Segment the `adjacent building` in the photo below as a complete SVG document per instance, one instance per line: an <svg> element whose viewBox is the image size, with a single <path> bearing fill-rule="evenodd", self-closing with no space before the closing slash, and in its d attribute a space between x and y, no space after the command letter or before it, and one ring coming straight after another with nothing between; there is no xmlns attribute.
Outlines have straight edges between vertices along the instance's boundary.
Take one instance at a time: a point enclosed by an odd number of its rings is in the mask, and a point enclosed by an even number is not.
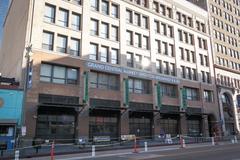
<svg viewBox="0 0 240 160"><path fill-rule="evenodd" d="M2 55L0 66L3 75L17 77L22 87L27 76L31 86L27 89L25 111L25 124L27 128L27 138L60 139L72 140L82 137L92 141L101 138L112 140L118 140L123 135L134 134L142 138L152 138L160 134L170 134L174 136L181 134L192 136L211 136L214 132L218 132L220 125L218 102L214 75L213 56L211 45L211 40L208 23L209 15L207 11L190 2L183 0L110 0L41 0L13 0L5 22ZM25 49L31 45L31 53ZM31 70L31 77L25 71Z"/></svg>
<svg viewBox="0 0 240 160"><path fill-rule="evenodd" d="M225 135L229 135L239 133L240 129L240 65L240 26L240 0L209 0L210 25L214 57L214 66L216 81L219 104L221 119L222 128Z"/></svg>
<svg viewBox="0 0 240 160"><path fill-rule="evenodd" d="M18 89L18 83L14 81L16 80L13 78L9 78L1 77L0 75L0 146L1 150L9 150L14 148L15 144L15 140L18 131L21 126L22 115L23 95L23 91Z"/></svg>

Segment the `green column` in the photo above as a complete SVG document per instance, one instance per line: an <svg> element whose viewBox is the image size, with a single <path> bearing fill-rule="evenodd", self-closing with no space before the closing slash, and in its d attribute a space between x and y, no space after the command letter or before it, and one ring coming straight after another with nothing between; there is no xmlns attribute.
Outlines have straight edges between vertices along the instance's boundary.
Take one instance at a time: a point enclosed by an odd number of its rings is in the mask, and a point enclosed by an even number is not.
<svg viewBox="0 0 240 160"><path fill-rule="evenodd" d="M89 98L89 89L88 85L89 77L89 72L84 72L84 88L83 103L86 104L88 102Z"/></svg>
<svg viewBox="0 0 240 160"><path fill-rule="evenodd" d="M183 110L187 109L187 92L186 88L181 88L180 91L181 105L181 110Z"/></svg>
<svg viewBox="0 0 240 160"><path fill-rule="evenodd" d="M123 80L124 86L123 84L124 90L123 89L124 94L124 106L128 107L129 105L129 81L127 78Z"/></svg>
<svg viewBox="0 0 240 160"><path fill-rule="evenodd" d="M160 83L157 83L156 86L156 103L157 101L156 105L157 103L157 107L160 111L162 106L161 92L161 87Z"/></svg>

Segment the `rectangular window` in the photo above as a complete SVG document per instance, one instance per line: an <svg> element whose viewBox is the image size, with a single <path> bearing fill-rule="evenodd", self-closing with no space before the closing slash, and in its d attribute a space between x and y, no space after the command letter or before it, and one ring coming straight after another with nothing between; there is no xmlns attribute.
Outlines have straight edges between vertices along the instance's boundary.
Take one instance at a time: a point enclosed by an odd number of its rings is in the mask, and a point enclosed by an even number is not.
<svg viewBox="0 0 240 160"><path fill-rule="evenodd" d="M98 58L98 45L93 43L90 43L90 48L89 59L93 60L97 60Z"/></svg>
<svg viewBox="0 0 240 160"><path fill-rule="evenodd" d="M143 44L142 45L143 49L144 49L148 50L149 48L149 44L148 46L149 42L149 38L147 36L143 36L142 42Z"/></svg>
<svg viewBox="0 0 240 160"><path fill-rule="evenodd" d="M199 93L198 89L194 88L186 88L187 95L187 99L190 100L195 101L199 100Z"/></svg>
<svg viewBox="0 0 240 160"><path fill-rule="evenodd" d="M162 48L161 49L163 50L161 50L163 54L168 55L168 46L166 42L162 42Z"/></svg>
<svg viewBox="0 0 240 160"><path fill-rule="evenodd" d="M138 26L141 26L141 18L140 14L136 13L134 15L134 24Z"/></svg>
<svg viewBox="0 0 240 160"><path fill-rule="evenodd" d="M127 45L133 45L133 32L132 31L128 31L127 29L126 33L126 37Z"/></svg>
<svg viewBox="0 0 240 160"><path fill-rule="evenodd" d="M204 90L204 101L207 102L211 102L209 103L214 102L213 93L213 91L208 90Z"/></svg>
<svg viewBox="0 0 240 160"><path fill-rule="evenodd" d="M119 9L118 5L114 4L112 4L111 11L111 13L112 17L117 18L119 17L119 14L118 7Z"/></svg>
<svg viewBox="0 0 240 160"><path fill-rule="evenodd" d="M71 39L70 54L74 56L79 56L80 54L80 40L79 39L71 38Z"/></svg>
<svg viewBox="0 0 240 160"><path fill-rule="evenodd" d="M112 48L111 53L111 63L114 64L118 64L118 49L116 49Z"/></svg>
<svg viewBox="0 0 240 160"><path fill-rule="evenodd" d="M53 50L54 38L54 33L46 31L43 31L43 37L42 44L42 48L48 50Z"/></svg>
<svg viewBox="0 0 240 160"><path fill-rule="evenodd" d="M102 22L101 29L101 37L104 38L109 38L109 24Z"/></svg>
<svg viewBox="0 0 240 160"><path fill-rule="evenodd" d="M80 30L81 20L81 15L76 13L72 13L72 21L71 25L72 29L76 30Z"/></svg>
<svg viewBox="0 0 240 160"><path fill-rule="evenodd" d="M97 72L90 72L90 78L89 76L90 82L90 87L93 88L105 89L112 90L119 90L119 76L113 74L109 74Z"/></svg>
<svg viewBox="0 0 240 160"><path fill-rule="evenodd" d="M118 35L119 34L118 31L119 33L118 28L117 26L113 26L112 24L111 33L112 40L117 41L119 40Z"/></svg>
<svg viewBox="0 0 240 160"><path fill-rule="evenodd" d="M127 54L127 66L129 67L133 67L133 53L127 52L126 56Z"/></svg>
<svg viewBox="0 0 240 160"><path fill-rule="evenodd" d="M98 29L98 20L92 19L91 20L91 35L98 35L99 34Z"/></svg>
<svg viewBox="0 0 240 160"><path fill-rule="evenodd" d="M146 29L148 29L148 17L143 16L142 19L142 27Z"/></svg>
<svg viewBox="0 0 240 160"><path fill-rule="evenodd" d="M163 64L163 74L164 74L168 75L169 73L169 62L164 61Z"/></svg>
<svg viewBox="0 0 240 160"><path fill-rule="evenodd" d="M175 64L174 63L170 63L169 67L170 75L175 76L176 74L175 68Z"/></svg>
<svg viewBox="0 0 240 160"><path fill-rule="evenodd" d="M162 73L162 61L160 60L156 60L156 70L158 73Z"/></svg>
<svg viewBox="0 0 240 160"><path fill-rule="evenodd" d="M161 41L159 40L155 40L155 50L157 54L161 53Z"/></svg>
<svg viewBox="0 0 240 160"><path fill-rule="evenodd" d="M102 1L102 7L101 5L102 9L102 13L108 15L109 15L109 2L107 1Z"/></svg>
<svg viewBox="0 0 240 160"><path fill-rule="evenodd" d="M141 46L141 34L135 33L135 46L141 48L142 44Z"/></svg>
<svg viewBox="0 0 240 160"><path fill-rule="evenodd" d="M181 66L181 76L182 78L186 78L186 75L185 66Z"/></svg>
<svg viewBox="0 0 240 160"><path fill-rule="evenodd" d="M156 33L160 33L160 22L155 20L154 22L154 26L155 28L154 29Z"/></svg>
<svg viewBox="0 0 240 160"><path fill-rule="evenodd" d="M62 35L58 35L57 44L57 52L66 53L67 51L67 36Z"/></svg>
<svg viewBox="0 0 240 160"><path fill-rule="evenodd" d="M69 19L68 21L69 15L69 14L68 10L67 10L60 8L59 11L59 21L58 19L59 25L66 27L68 27L68 23Z"/></svg>
<svg viewBox="0 0 240 160"><path fill-rule="evenodd" d="M55 13L56 7L52 5L48 4L45 4L45 8L44 19L45 22L55 23Z"/></svg>
<svg viewBox="0 0 240 160"><path fill-rule="evenodd" d="M94 10L99 11L99 0L91 0L91 8Z"/></svg>
<svg viewBox="0 0 240 160"><path fill-rule="evenodd" d="M176 95L177 91L177 87L178 86L169 84L161 83L161 95L164 96L171 97L172 98L176 98L177 94Z"/></svg>
<svg viewBox="0 0 240 160"><path fill-rule="evenodd" d="M151 92L151 84L150 82L152 81L145 80L134 78L129 78L129 92L132 93L146 94L150 94Z"/></svg>
<svg viewBox="0 0 240 160"><path fill-rule="evenodd" d="M102 46L101 48L100 61L104 62L108 62L109 52L109 48L105 46Z"/></svg>
<svg viewBox="0 0 240 160"><path fill-rule="evenodd" d="M40 77L40 81L47 82L49 82L61 84L77 84L78 80L78 69L74 68L71 68L62 66L47 64L41 64Z"/></svg>
<svg viewBox="0 0 240 160"><path fill-rule="evenodd" d="M128 10L126 10L126 22L128 23L132 23L132 11Z"/></svg>
<svg viewBox="0 0 240 160"><path fill-rule="evenodd" d="M142 69L142 56L140 55L135 55L136 68L141 69Z"/></svg>

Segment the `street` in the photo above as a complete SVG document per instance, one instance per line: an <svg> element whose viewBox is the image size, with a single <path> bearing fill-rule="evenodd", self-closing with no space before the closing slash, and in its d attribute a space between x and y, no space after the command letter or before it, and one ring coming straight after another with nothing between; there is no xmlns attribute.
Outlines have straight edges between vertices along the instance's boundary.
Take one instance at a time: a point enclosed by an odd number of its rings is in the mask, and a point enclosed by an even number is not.
<svg viewBox="0 0 240 160"><path fill-rule="evenodd" d="M240 144L225 144L227 143L215 146L211 146L211 144L208 144L188 145L187 148L179 148L179 146L156 147L152 148L148 148L148 152L144 152L144 149L142 149L137 153L132 153L132 150L127 149L125 150L118 150L110 151L96 152L96 157L92 158L90 153L86 154L72 154L68 155L56 156L56 160L92 160L148 160L240 160ZM34 158L31 160L35 160L50 159L50 157L43 157L39 158Z"/></svg>

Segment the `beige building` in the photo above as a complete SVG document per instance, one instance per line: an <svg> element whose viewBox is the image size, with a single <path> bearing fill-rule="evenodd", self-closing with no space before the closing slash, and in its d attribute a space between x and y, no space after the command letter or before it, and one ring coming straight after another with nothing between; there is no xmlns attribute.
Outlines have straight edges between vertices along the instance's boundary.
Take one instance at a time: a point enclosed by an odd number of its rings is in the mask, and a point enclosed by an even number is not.
<svg viewBox="0 0 240 160"><path fill-rule="evenodd" d="M211 32L213 45L214 65L217 87L219 103L220 110L221 116L222 128L226 136L227 135L234 134L235 132L239 133L240 129L240 79L240 26L240 0L209 0L209 12L210 16Z"/></svg>
<svg viewBox="0 0 240 160"><path fill-rule="evenodd" d="M30 60L31 64L30 88L28 88L25 109L25 124L27 128L27 138L35 138L72 139L83 137L93 141L102 136L108 139L117 140L121 135L134 134L143 138L151 138L161 134L170 134L174 136L181 134L192 136L209 136L214 132L218 132L219 124L219 112L214 73L211 44L208 22L209 16L207 11L185 0L140 0L136 1L124 0L32 0L13 0L5 23L4 30L3 46L1 52L0 70L4 76L15 77L20 81L23 87L26 64L26 46L32 45ZM89 99L85 99L87 88L89 88ZM128 87L124 85L127 79Z"/></svg>

